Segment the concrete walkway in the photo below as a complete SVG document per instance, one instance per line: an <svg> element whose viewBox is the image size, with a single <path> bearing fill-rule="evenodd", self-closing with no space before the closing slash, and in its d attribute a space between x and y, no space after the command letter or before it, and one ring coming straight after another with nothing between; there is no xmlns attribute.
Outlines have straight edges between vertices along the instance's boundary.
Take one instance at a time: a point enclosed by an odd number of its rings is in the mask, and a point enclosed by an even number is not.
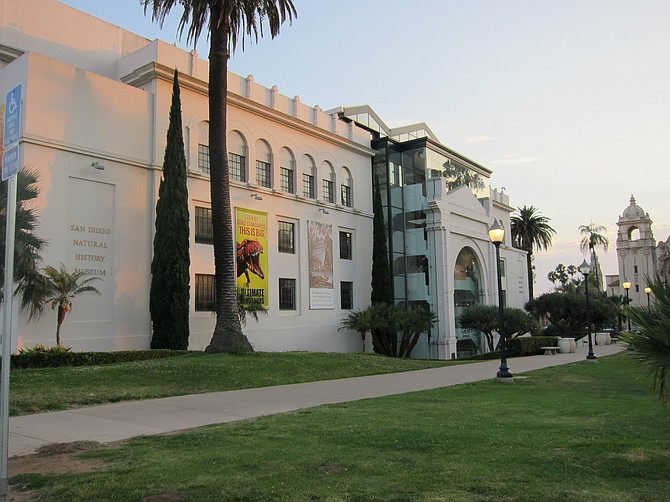
<svg viewBox="0 0 670 502"><path fill-rule="evenodd" d="M494 378L500 361L495 360L469 364L399 373L260 388L127 402L49 413L12 417L9 424L9 456L28 455L45 445L87 440L104 443L122 440L141 435L154 435L189 429L207 425L225 423L312 407L438 388ZM547 356L543 355L509 359L508 364L513 374L518 375L533 370L585 360L586 348L580 347L576 353ZM615 345L593 347L596 356L601 357L621 351L622 347Z"/></svg>

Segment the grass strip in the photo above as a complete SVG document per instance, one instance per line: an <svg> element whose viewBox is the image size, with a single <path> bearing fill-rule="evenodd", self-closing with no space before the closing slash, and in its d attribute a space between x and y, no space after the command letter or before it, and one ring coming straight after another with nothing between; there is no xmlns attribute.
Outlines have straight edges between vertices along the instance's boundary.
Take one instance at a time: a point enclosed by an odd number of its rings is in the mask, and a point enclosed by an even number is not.
<svg viewBox="0 0 670 502"><path fill-rule="evenodd" d="M389 358L374 354L310 353L305 352L259 353L244 355L207 354L198 352L176 357L105 365L12 370L10 378L10 416L60 410L115 402L261 387L407 371L444 366L453 362Z"/></svg>
<svg viewBox="0 0 670 502"><path fill-rule="evenodd" d="M655 501L670 500L670 412L654 399L637 363L623 354L600 359L600 364L578 363L535 371L509 385L488 381L447 388L317 408L240 423L207 427L176 435L138 438L123 445L86 452L85 457L103 459L107 467L98 471L67 475L22 475L11 480L13 486L37 490L41 501L137 501L149 496L170 495L175 500L221 501L382 501L405 502L464 501Z"/></svg>

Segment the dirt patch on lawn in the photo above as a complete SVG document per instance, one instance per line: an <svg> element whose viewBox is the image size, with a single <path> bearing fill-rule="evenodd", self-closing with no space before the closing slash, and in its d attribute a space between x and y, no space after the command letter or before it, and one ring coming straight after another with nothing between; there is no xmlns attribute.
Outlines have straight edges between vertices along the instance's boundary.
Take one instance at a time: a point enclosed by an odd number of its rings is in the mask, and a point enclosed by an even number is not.
<svg viewBox="0 0 670 502"><path fill-rule="evenodd" d="M104 444L93 441L79 441L77 442L53 444L39 448L35 454L13 457L9 459L8 467L10 482L13 477L23 474L65 474L87 472L103 469L107 466L105 461L98 459L88 459L78 457L82 452L102 448L119 445L122 441L111 444ZM10 489L10 502L33 502L37 500L36 493L30 490L23 490L21 485L11 484ZM167 493L143 498L141 502L177 502L191 500L188 495L176 493Z"/></svg>
<svg viewBox="0 0 670 502"><path fill-rule="evenodd" d="M105 447L101 443L90 441L77 441L79 442L52 444L39 448L35 454L9 458L8 473L10 478L20 474L59 474L85 472L99 469L105 466L105 462L98 459L86 459L78 458L79 454L85 451Z"/></svg>
<svg viewBox="0 0 670 502"><path fill-rule="evenodd" d="M39 448L35 454L13 457L8 460L8 475L10 480L17 475L26 474L63 474L87 472L104 468L107 463L98 459L85 459L77 457L80 453L90 450L105 447L102 443L91 441L80 441L68 443L52 444ZM21 485L10 484L10 502L31 502L37 499L35 493L29 490L23 491Z"/></svg>

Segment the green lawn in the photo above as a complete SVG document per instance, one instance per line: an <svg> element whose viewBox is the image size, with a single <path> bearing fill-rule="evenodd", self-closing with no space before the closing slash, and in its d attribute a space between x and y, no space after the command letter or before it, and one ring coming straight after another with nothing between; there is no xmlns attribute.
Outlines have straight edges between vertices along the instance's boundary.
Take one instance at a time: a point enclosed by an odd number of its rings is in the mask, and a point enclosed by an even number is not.
<svg viewBox="0 0 670 502"><path fill-rule="evenodd" d="M163 494L182 495L189 501L418 501L654 501L670 500L670 410L654 399L641 369L629 356L622 354L600 359L599 365L582 362L533 372L509 385L489 381L411 394L322 407L240 423L208 427L176 435L139 438L121 446L90 451L83 455L106 460L103 471L58 476L23 475L11 480L13 486L39 490L42 501L138 501L147 496Z"/></svg>
<svg viewBox="0 0 670 502"><path fill-rule="evenodd" d="M360 354L287 352L283 353L256 353L242 356L196 353L174 357L127 363L90 366L12 370L10 378L10 415L18 415L57 410L129 400L156 398L180 395L260 387L431 368L454 363L389 358L373 354Z"/></svg>

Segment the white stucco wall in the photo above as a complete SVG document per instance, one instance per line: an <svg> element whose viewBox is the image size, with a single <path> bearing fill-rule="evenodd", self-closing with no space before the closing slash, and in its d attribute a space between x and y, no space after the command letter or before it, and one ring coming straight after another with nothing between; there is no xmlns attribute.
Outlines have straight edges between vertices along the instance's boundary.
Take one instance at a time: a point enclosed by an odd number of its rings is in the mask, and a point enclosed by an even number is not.
<svg viewBox="0 0 670 502"><path fill-rule="evenodd" d="M212 245L195 243L194 208L209 206L209 177L198 168L199 127L208 117L207 63L193 54L157 40L150 41L53 0L0 0L0 90L5 92L21 82L24 92L24 115L20 143L22 163L39 170L41 196L34 206L39 217L39 236L48 241L43 264L86 270L98 278L101 296L85 295L76 299L63 327L63 343L75 350L108 350L148 348L151 334L148 304L155 209L166 139L174 67L179 71L191 217L191 349L200 350L208 344L215 325L211 312L195 312L194 297L195 274L214 274ZM337 329L348 312L340 309L340 281L353 282L355 310L369 305L372 245L371 133L301 100L257 83L252 76L228 74L229 95L228 129L239 131L246 140L247 182L231 182L232 207L267 212L268 237L267 264L269 313L257 323L249 319L245 331L256 350L279 351L286 350L361 351L360 335ZM509 230L509 197L495 191L480 201L468 189L457 189L447 193L442 180L429 202L427 240L436 255L429 282L436 287L433 308L440 318L429 355L449 359L456 351L454 305L454 263L463 247L473 248L482 267L481 301L491 304L498 303L494 251L486 233L495 216ZM332 225L333 245L334 308L310 310L307 228L314 221ZM508 305L522 307L527 299L524 253L510 247L509 233L500 251L507 268L505 280ZM19 315L17 346L54 345L55 314L48 310L41 319L28 323L26 315ZM272 186L268 189L256 185L256 142L263 140L271 150ZM289 148L296 162L295 195L280 193L280 149ZM278 278L297 279L297 310L278 310ZM279 220L295 223L296 254L278 253L276 247ZM315 200L302 196L301 159L308 154L315 162ZM347 231L353 235L353 260L339 260L338 231ZM339 204L341 182L351 176L353 208ZM321 179L333 179L336 203L323 202ZM417 273L416 290L427 287ZM426 209L417 194L415 209ZM25 54L12 62L10 55ZM105 170L92 167L97 161Z"/></svg>
<svg viewBox="0 0 670 502"><path fill-rule="evenodd" d="M34 206L39 218L39 236L49 242L43 254L43 264L84 270L101 279L95 283L102 294L77 297L62 329L63 344L77 350L108 350L148 348L151 335L148 305L155 207L165 146L172 89L172 66L180 68L183 125L188 167L190 209L209 204L209 177L200 173L197 163L198 126L207 119L206 72L206 63L170 45L135 38L55 1L41 0L44 8L56 8L62 31L75 24L82 35L98 29L95 45L72 34L52 33L41 16L30 17L19 1L5 0L4 20L16 33L3 29L3 41L26 52L0 70L0 84L5 92L18 83L23 83L24 116L21 135L22 163L38 170L41 195ZM247 142L248 183L232 182L232 206L262 211L268 214L268 290L269 314L257 323L250 319L245 330L257 350L308 350L343 351L361 350L359 334L338 331L340 321L347 313L339 308L339 282L354 282L354 308L364 308L369 304L372 220L369 135L295 99L289 99L248 79L231 74L229 79L243 95L233 95L229 109L229 130L240 130ZM309 309L307 226L310 220L333 225L335 309L315 310ZM279 150L289 147L297 161L306 153L316 162L316 200L279 192ZM55 314L47 310L42 318L28 323L26 315L19 315L17 347L55 344ZM193 301L195 274L214 273L212 246L195 243L194 216L191 212L191 284ZM214 316L208 312L196 312L192 301L190 348L202 349L209 343L214 327ZM255 142L265 140L273 154L271 189L255 186ZM276 252L278 218L296 223L296 255L285 255ZM278 277L297 279L297 310L278 311ZM338 260L338 234L340 230L353 233L353 260ZM321 181L332 167L337 203L322 203ZM339 186L350 174L354 208L339 205ZM300 167L296 167L296 193L301 193ZM262 202L250 198L251 192L262 194ZM93 161L105 167L95 170ZM138 52L127 51L133 43Z"/></svg>

